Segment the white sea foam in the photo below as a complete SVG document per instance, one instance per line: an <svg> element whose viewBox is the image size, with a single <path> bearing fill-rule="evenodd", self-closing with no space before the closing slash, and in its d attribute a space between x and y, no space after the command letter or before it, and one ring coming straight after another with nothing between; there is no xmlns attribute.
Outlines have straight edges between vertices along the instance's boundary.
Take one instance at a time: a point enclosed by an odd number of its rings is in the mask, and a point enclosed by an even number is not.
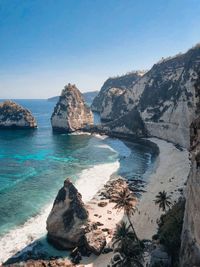
<svg viewBox="0 0 200 267"><path fill-rule="evenodd" d="M93 167L89 169L84 170L80 175L80 178L77 180L76 185L77 188L82 195L83 201L85 202L91 200L94 196L103 186L110 178L110 177L119 167L119 162L117 161L113 163L112 163L96 165Z"/></svg>
<svg viewBox="0 0 200 267"><path fill-rule="evenodd" d="M51 204L42 209L42 211L36 216L30 219L23 225L12 230L1 238L0 239L0 263L4 262L10 257L14 255L19 251L23 249L27 246L32 242L40 238L46 234L46 220L50 211L52 207L52 202ZM119 161L117 160L116 162L96 165L88 169L84 170L80 173L79 178L76 182L76 186L82 195L84 201L89 201L97 192L109 179L112 174L118 170L119 166ZM113 140L109 138L108 142L105 146L117 152L120 156L129 155L130 151L121 141L117 140Z"/></svg>

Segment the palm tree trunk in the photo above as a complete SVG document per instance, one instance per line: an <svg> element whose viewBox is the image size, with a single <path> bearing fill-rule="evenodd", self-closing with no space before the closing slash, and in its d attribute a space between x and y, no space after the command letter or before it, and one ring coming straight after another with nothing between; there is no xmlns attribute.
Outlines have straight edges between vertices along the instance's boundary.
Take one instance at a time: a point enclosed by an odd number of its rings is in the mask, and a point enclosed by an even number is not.
<svg viewBox="0 0 200 267"><path fill-rule="evenodd" d="M128 220L134 234L137 242L139 246L141 249L141 252L140 252L142 260L144 261L143 252L143 248L142 250L141 245L139 238L138 238L133 225L132 223L129 215L127 215Z"/></svg>
<svg viewBox="0 0 200 267"><path fill-rule="evenodd" d="M139 241L139 240L135 231L134 227L132 223L129 215L127 215L127 218L131 227L133 232L135 236L137 241Z"/></svg>

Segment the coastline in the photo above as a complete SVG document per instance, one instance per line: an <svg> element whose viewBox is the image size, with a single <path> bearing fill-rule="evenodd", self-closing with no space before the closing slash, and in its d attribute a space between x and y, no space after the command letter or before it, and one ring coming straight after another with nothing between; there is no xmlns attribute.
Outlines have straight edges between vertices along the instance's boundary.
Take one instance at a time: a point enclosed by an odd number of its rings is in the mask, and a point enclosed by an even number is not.
<svg viewBox="0 0 200 267"><path fill-rule="evenodd" d="M173 192L173 200L176 200L181 194L179 190L184 187L184 183L186 182L190 167L190 163L188 157L188 151L179 149L173 144L157 138L148 138L147 141L153 142L153 144L157 146L160 152L157 158L153 168L150 173L146 174L147 180L147 184L145 188L146 192L142 194L141 198L139 199L137 207L139 212L136 212L132 219L139 238L151 239L152 235L156 233L157 225L156 220L160 217L161 213L154 203L155 195L160 191L164 190L168 192ZM102 201L99 195L102 191L106 183L112 179L112 174L98 184L98 190L91 200L82 198L87 202L87 206L89 210L91 220L102 223L103 224L102 228L106 228L110 230L106 234L107 243L109 244L112 238L116 224L123 220L127 221L122 212L118 212L113 209L114 204L107 201L106 207L101 207L97 205ZM107 254L102 254L99 256L92 255L88 258L84 258L81 262L81 266L90 267L98 267L107 266L112 258L113 254L112 252ZM100 136L100 138L107 138L104 136ZM171 182L168 180L174 177ZM81 187L81 183L77 187ZM114 179L117 179L116 175Z"/></svg>
<svg viewBox="0 0 200 267"><path fill-rule="evenodd" d="M149 176L145 190L138 202L137 206L138 212L136 212L132 218L133 223L137 234L140 239L151 239L153 235L157 232L157 221L162 213L156 205L155 207L154 199L158 192L164 190L172 195L172 201L177 200L181 195L181 189L185 188L185 183L186 183L190 168L189 153L186 149L179 149L173 144L163 140L155 138L149 138L148 140L152 142L158 146L160 152L157 158L153 169ZM98 217L98 221L104 224L103 227L111 229L111 233L113 233L116 225L122 220L126 221L123 212L117 212L113 208L114 204L109 202L105 208L98 207L99 198L98 193L89 204L90 215L93 219L95 213L103 217ZM108 265L113 255L113 251L109 253L98 256L93 255L88 258L84 258L81 262L85 267L100 267ZM107 237L108 245L112 238L112 234ZM112 216L112 220L107 220ZM110 210L112 214L108 213ZM148 262L148 257L146 259Z"/></svg>
<svg viewBox="0 0 200 267"><path fill-rule="evenodd" d="M51 210L53 204L54 198L51 203L42 208L39 214L29 219L22 225L11 230L6 234L0 237L0 264L4 262L10 258L18 257L27 251L31 251L39 241L40 242L44 243L46 247L55 253L54 249L45 241L46 229L46 220ZM98 192L110 178L111 175L117 171L120 165L120 157L129 156L130 150L122 141L117 139L115 140L110 139L110 142L100 145L118 153L118 159L113 162L95 165L82 171L79 175L79 179L74 183L82 195L84 203L90 201ZM110 137L97 135L97 137L103 140ZM68 253L59 252L59 256L67 256ZM85 187L86 183L89 187L89 190Z"/></svg>

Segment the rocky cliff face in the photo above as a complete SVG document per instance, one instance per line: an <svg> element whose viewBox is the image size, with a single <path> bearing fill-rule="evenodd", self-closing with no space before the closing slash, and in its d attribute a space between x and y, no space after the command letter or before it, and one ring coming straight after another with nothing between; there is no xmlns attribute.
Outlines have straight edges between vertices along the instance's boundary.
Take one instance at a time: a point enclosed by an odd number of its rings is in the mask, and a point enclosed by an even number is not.
<svg viewBox="0 0 200 267"><path fill-rule="evenodd" d="M144 123L149 135L162 138L188 148L189 146L190 125L195 115L195 100L194 96L195 92L194 85L197 79L200 68L200 46L196 46L188 51L187 53L178 55L172 58L165 59L153 66L152 69L139 78L136 79L133 84L128 87L120 85L120 90L118 85L110 89L107 89L103 86L99 95L95 100L93 104L100 113L103 120L109 121L123 116L133 109L137 109ZM98 105L95 103L99 100ZM102 96L104 97L102 101Z"/></svg>
<svg viewBox="0 0 200 267"><path fill-rule="evenodd" d="M144 73L145 72L141 72L137 71L122 76L111 78L108 79L103 85L99 93L95 98L92 104L91 108L93 111L100 112L101 118L101 119L105 121L109 121L115 119L120 115L122 115L127 111L128 111L127 105L128 101L128 93L129 89L131 89L136 82ZM133 102L128 103L133 105Z"/></svg>
<svg viewBox="0 0 200 267"><path fill-rule="evenodd" d="M120 138L121 137L131 138L134 137L143 137L147 136L147 131L144 123L137 109L132 109L132 110L119 117L119 118L112 121L107 122L100 125L94 126L92 129L92 126L90 130L91 132L94 128L94 132L101 132L107 135L108 135Z"/></svg>
<svg viewBox="0 0 200 267"><path fill-rule="evenodd" d="M29 110L12 101L6 101L0 104L0 128L36 128L37 126L36 120L35 119Z"/></svg>
<svg viewBox="0 0 200 267"><path fill-rule="evenodd" d="M181 267L187 267L200 266L200 73L196 85L196 91L197 109L196 114L197 118L193 122L190 129L191 139L190 138L191 146L191 160L192 162L190 174L188 179L186 197L186 203L184 221L183 229L182 234L182 244L180 257Z"/></svg>
<svg viewBox="0 0 200 267"><path fill-rule="evenodd" d="M76 87L75 85L68 84L63 90L56 106L52 115L51 120L52 127L54 130L68 132L74 132L72 131L80 130L92 124L93 124L93 115L89 107L88 108L80 92Z"/></svg>
<svg viewBox="0 0 200 267"><path fill-rule="evenodd" d="M66 249L70 249L82 245L86 227L88 222L88 213L83 202L82 203L82 198L80 194L74 186L69 179L66 179L63 186L59 191L57 196L54 202L51 212L48 217L47 222L48 240L55 246L59 248Z"/></svg>

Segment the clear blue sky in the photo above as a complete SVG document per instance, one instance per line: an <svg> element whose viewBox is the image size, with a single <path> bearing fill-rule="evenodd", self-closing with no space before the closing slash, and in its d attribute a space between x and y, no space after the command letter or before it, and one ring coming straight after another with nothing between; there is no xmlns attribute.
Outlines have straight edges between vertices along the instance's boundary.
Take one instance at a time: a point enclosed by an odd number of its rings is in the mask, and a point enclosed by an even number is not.
<svg viewBox="0 0 200 267"><path fill-rule="evenodd" d="M148 69L161 58L185 51L200 41L200 0L0 0L0 98L45 98L59 94L64 85L69 82L77 84L81 91L98 90L106 79L111 76L138 69Z"/></svg>

